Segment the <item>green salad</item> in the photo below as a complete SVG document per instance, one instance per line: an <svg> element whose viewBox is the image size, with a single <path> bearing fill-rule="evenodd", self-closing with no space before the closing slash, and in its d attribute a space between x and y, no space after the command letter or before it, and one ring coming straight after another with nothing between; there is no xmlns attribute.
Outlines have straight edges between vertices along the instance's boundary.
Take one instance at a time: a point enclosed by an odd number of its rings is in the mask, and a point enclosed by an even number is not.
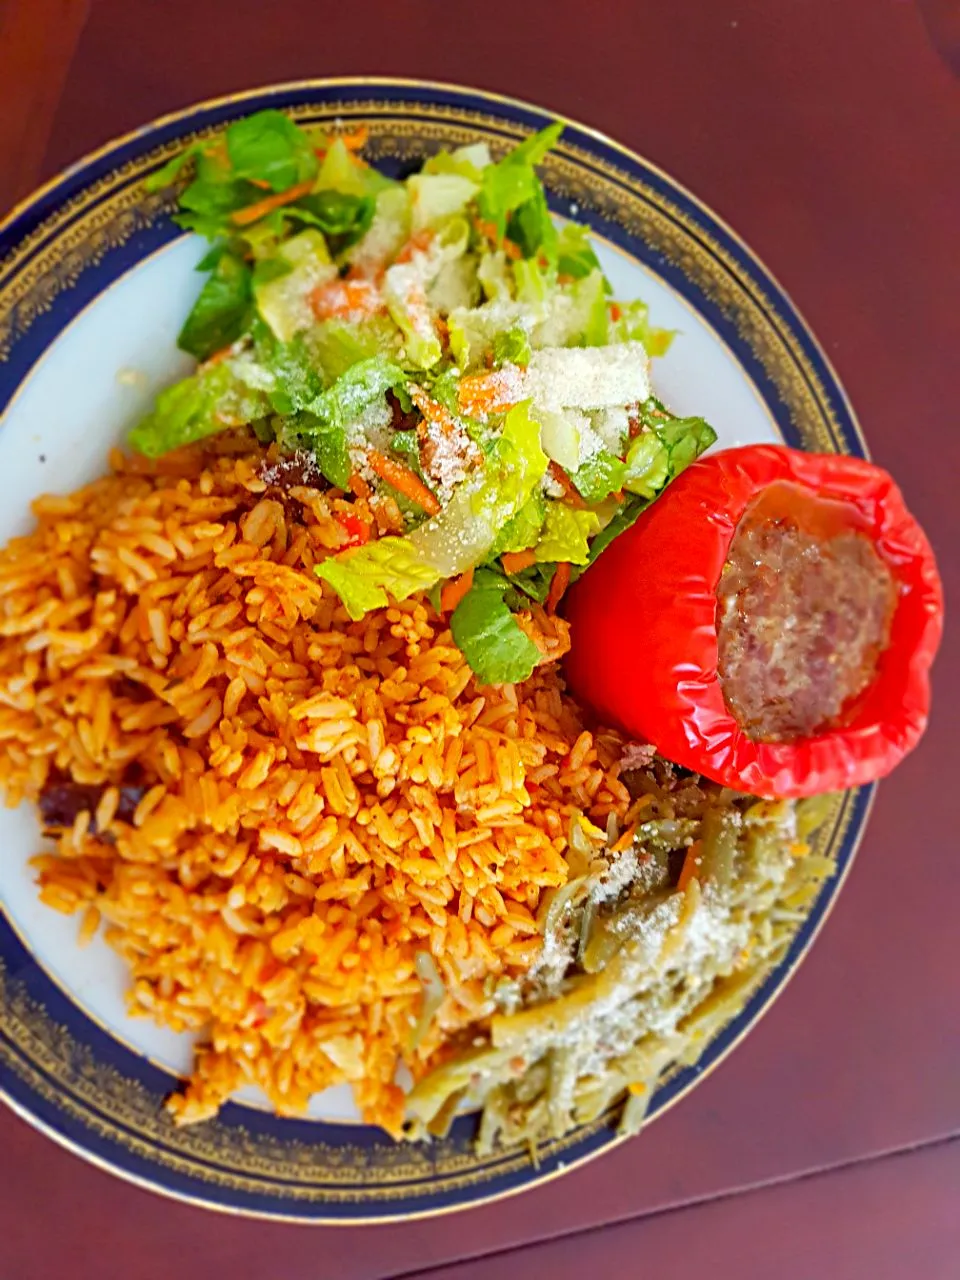
<svg viewBox="0 0 960 1280"><path fill-rule="evenodd" d="M153 188L182 183L176 222L213 242L198 267L207 277L177 342L199 362L194 374L160 393L152 412L131 431L130 443L150 458L229 430L248 428L261 443L308 460L333 489L368 500L393 499L402 526L381 538L359 519L351 544L315 569L338 594L351 618L420 592L451 611L451 631L481 683L527 678L542 655L516 617L537 605L554 608L564 587L626 529L678 472L713 443L716 434L702 418L677 418L652 394L649 359L665 352L673 335L652 325L643 301L615 301L584 227L552 218L537 167L563 130L554 123L495 161L485 142L436 153L403 182L390 179L362 159L363 134L334 135L299 127L281 112L263 111L188 149L151 177Z"/></svg>

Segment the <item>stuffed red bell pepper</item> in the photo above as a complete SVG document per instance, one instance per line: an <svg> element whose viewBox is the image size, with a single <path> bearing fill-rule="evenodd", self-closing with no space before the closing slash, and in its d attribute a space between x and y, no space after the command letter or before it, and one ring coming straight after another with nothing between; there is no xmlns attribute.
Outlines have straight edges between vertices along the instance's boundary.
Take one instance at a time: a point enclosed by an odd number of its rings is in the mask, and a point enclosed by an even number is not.
<svg viewBox="0 0 960 1280"><path fill-rule="evenodd" d="M802 796L864 784L885 774L915 745L926 725L929 703L928 673L942 630L942 590L930 545L888 474L866 461L840 455L815 455L764 444L715 453L696 461L610 546L570 592L566 611L572 629L566 676L574 692L606 719L655 746L665 757L736 789L768 797Z"/></svg>

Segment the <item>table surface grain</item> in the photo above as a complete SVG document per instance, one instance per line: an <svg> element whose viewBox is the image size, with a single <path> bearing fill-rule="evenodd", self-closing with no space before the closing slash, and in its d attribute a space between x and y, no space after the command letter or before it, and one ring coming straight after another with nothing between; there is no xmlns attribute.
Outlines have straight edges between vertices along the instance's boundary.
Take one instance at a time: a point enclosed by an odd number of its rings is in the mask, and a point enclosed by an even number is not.
<svg viewBox="0 0 960 1280"><path fill-rule="evenodd" d="M603 129L672 173L736 228L780 279L816 331L850 393L876 459L895 473L938 550L949 603L960 588L960 423L960 252L960 9L954 0L676 0L670 5L611 0L591 8L577 0L492 1L468 10L431 0L338 6L291 0L0 0L0 202L6 204L107 138L197 99L283 79L373 73L462 82L529 99ZM939 1280L957 1274L960 1134L960 957L955 904L960 894L956 791L960 650L950 631L935 673L935 711L925 743L881 789L858 861L825 930L785 994L730 1060L638 1140L553 1183L489 1207L421 1222L366 1229L303 1228L231 1219L163 1200L89 1168L5 1112L0 1115L0 1280L34 1280L62 1272L74 1280L198 1280L220 1272L235 1280L420 1276L582 1275L590 1266L607 1275L717 1275Z"/></svg>

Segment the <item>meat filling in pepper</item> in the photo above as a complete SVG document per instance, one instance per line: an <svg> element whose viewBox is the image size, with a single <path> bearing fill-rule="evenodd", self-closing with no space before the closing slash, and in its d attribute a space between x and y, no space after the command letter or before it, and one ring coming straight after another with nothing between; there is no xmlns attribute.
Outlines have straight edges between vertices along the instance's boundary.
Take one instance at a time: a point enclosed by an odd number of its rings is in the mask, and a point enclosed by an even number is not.
<svg viewBox="0 0 960 1280"><path fill-rule="evenodd" d="M876 677L880 656L888 643L897 590L893 575L866 536L854 530L812 531L801 527L793 516L761 517L748 513L734 535L717 589L718 609L719 672L724 701L752 740L773 742L808 737L843 723L846 714Z"/></svg>

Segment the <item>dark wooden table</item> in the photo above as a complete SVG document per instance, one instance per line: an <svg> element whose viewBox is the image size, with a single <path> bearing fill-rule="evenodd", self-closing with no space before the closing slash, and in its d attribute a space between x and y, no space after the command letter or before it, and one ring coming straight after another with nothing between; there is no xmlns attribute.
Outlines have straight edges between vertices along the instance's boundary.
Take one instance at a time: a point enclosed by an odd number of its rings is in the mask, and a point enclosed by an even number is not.
<svg viewBox="0 0 960 1280"><path fill-rule="evenodd" d="M846 383L877 459L895 472L939 551L949 601L960 596L960 85L960 7L951 0L674 0L669 4L551 0L461 6L436 0L338 5L298 0L0 0L0 203L6 204L86 150L162 112L230 90L289 78L369 72L460 81L528 98L607 130L675 175L735 226L776 273L815 328ZM956 1280L960 1265L960 1025L959 654L955 631L937 664L935 716L925 743L882 789L857 866L822 937L787 992L731 1060L638 1141L551 1185L490 1207L425 1222L364 1230L301 1228L230 1219L165 1201L89 1168L5 1113L0 1114L0 1279L203 1280L222 1275L238 1280L420 1276L641 1276L797 1280Z"/></svg>

